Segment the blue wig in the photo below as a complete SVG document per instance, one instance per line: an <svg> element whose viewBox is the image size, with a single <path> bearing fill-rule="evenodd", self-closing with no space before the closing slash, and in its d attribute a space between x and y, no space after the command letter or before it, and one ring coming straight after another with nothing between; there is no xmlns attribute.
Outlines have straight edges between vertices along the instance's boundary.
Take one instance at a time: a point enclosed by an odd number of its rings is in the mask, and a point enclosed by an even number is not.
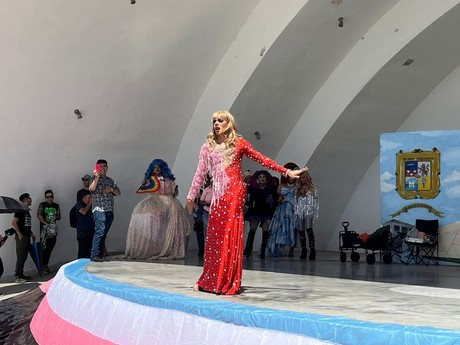
<svg viewBox="0 0 460 345"><path fill-rule="evenodd" d="M145 174L145 179L149 179L152 175L153 173L154 167L158 165L161 169L163 178L164 177L170 179L174 181L175 177L172 173L168 165L164 160L160 159L154 159L150 164Z"/></svg>

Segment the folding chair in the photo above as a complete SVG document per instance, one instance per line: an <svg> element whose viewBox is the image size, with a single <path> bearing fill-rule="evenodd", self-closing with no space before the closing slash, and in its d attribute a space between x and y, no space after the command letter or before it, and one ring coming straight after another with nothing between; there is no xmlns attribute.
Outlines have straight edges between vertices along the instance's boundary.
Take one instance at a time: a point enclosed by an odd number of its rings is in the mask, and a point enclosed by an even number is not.
<svg viewBox="0 0 460 345"><path fill-rule="evenodd" d="M409 250L409 254L405 263L408 264L413 261L416 264L422 263L428 265L431 263L438 265L439 261L438 234L438 226L439 228L438 220L429 220L417 219L415 225L418 231L418 238L407 238L404 240Z"/></svg>

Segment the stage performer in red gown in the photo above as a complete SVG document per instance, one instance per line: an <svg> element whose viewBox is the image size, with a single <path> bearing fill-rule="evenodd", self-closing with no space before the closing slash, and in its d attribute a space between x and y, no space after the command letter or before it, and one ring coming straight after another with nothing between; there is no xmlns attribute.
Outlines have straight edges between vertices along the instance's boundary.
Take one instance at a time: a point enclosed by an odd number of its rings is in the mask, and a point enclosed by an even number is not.
<svg viewBox="0 0 460 345"><path fill-rule="evenodd" d="M241 286L244 240L244 220L243 211L246 193L246 189L241 172L242 166L242 159L244 155L267 168L297 179L301 173L308 169L291 170L287 169L255 150L251 144L238 134L237 126L233 117L228 111L222 110L214 113L212 117L213 130L208 136L200 151L198 166L190 189L187 198L187 207L190 214L196 206L193 201L204 183L207 172L212 176L213 184L213 198L211 204L205 249L203 272L194 286L194 290L229 295L241 293Z"/></svg>

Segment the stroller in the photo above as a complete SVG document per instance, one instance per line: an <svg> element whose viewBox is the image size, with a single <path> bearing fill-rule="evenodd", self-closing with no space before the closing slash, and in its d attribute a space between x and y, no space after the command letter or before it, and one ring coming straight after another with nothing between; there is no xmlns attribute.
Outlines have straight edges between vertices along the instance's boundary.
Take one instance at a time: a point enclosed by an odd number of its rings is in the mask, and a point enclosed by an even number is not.
<svg viewBox="0 0 460 345"><path fill-rule="evenodd" d="M378 229L373 233L368 236L364 236L352 231L348 230L349 222L341 222L344 230L339 232L339 239L340 261L344 263L347 259L347 255L345 251L351 250L350 256L351 262L358 262L360 259L360 255L357 249L364 249L366 257L366 262L371 265L375 263L376 259L376 252L378 252L382 261L386 264L390 264L392 261L391 246L391 234L389 226L384 226Z"/></svg>

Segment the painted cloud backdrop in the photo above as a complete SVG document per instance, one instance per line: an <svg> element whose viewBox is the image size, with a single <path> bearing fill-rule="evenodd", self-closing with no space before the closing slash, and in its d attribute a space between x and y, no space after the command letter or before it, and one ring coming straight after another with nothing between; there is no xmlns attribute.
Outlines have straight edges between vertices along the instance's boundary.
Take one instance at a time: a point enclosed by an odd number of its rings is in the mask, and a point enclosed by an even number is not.
<svg viewBox="0 0 460 345"><path fill-rule="evenodd" d="M381 201L381 222L383 223L391 219L391 214L396 212L405 206L417 203L426 203L444 214L444 218L440 218L424 208L414 208L396 217L413 225L416 218L433 219L439 219L441 225L454 223L460 221L460 131L456 130L449 131L403 132L381 134L380 139L381 148L380 155L380 179ZM435 199L416 199L406 200L400 197L396 190L396 154L400 149L404 152L410 152L416 149L430 151L435 147L441 152L441 172L440 176L441 184L441 191Z"/></svg>

